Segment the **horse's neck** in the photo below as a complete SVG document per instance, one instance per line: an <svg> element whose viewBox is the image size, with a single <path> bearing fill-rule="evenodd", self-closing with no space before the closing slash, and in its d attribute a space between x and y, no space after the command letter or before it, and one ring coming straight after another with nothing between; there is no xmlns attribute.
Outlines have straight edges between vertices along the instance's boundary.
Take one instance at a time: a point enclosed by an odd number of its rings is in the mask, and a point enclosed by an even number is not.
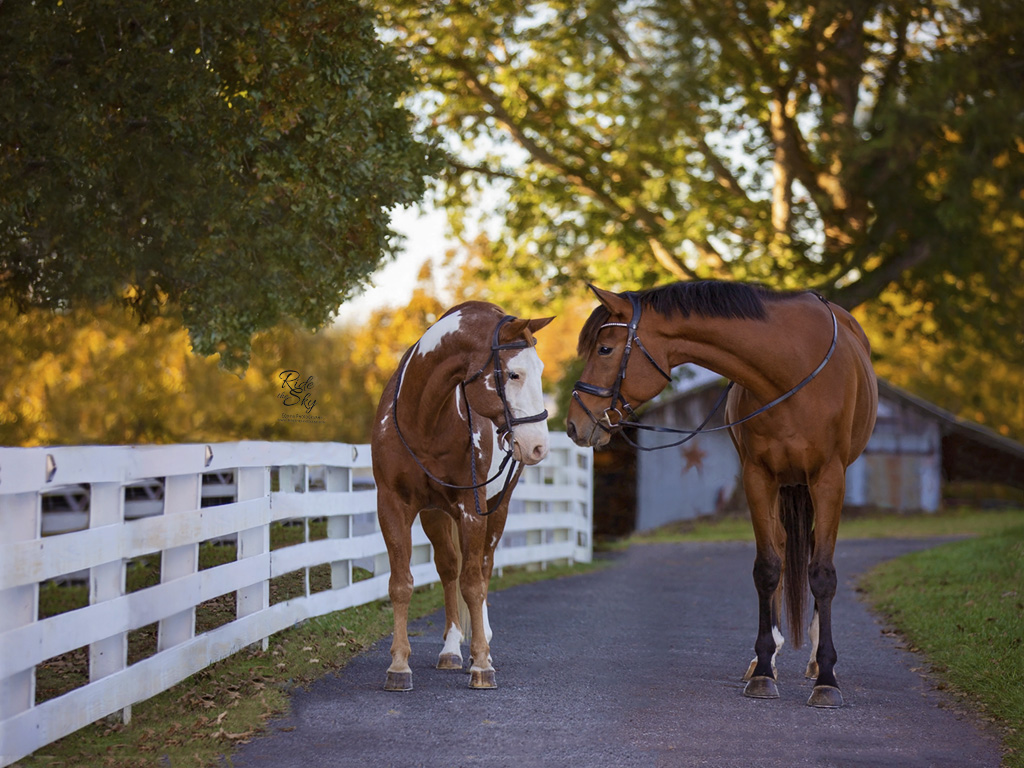
<svg viewBox="0 0 1024 768"><path fill-rule="evenodd" d="M678 317L673 340L669 345L669 361L672 366L691 361L733 381L756 395L769 398L790 387L803 376L800 371L811 371L827 351L833 326L827 312L815 311L812 305L796 300L771 304L767 320L704 318L692 315L688 318Z"/></svg>
<svg viewBox="0 0 1024 768"><path fill-rule="evenodd" d="M401 405L401 419L403 428L413 430L428 444L438 439L443 432L451 428L450 423L454 417L465 418L465 410L468 406L462 402L458 387L465 377L464 365L449 355L434 354L420 355L414 352L407 362L399 394Z"/></svg>

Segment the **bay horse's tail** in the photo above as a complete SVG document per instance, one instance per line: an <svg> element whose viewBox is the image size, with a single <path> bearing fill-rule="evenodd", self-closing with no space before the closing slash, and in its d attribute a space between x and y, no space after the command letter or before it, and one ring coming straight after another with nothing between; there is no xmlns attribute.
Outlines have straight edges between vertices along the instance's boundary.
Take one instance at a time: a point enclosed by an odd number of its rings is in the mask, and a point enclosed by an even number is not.
<svg viewBox="0 0 1024 768"><path fill-rule="evenodd" d="M801 647L803 639L805 605L808 588L808 566L812 547L813 507L808 486L804 485L782 486L779 495L779 510L782 523L786 533L785 558L783 584L790 635L795 648Z"/></svg>
<svg viewBox="0 0 1024 768"><path fill-rule="evenodd" d="M452 519L451 537L456 553L457 570L455 584L458 608L458 619L463 638L462 643L471 643L471 623L468 605L462 594L460 579L463 561L460 534L460 520Z"/></svg>

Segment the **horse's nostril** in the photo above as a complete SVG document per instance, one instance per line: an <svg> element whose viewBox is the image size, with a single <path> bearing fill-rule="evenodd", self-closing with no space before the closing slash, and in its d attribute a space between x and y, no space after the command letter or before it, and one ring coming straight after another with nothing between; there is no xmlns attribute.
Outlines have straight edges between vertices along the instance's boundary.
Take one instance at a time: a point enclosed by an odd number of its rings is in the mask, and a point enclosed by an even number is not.
<svg viewBox="0 0 1024 768"><path fill-rule="evenodd" d="M569 422L567 425L567 436L571 439L575 440L576 434L576 429L573 423Z"/></svg>

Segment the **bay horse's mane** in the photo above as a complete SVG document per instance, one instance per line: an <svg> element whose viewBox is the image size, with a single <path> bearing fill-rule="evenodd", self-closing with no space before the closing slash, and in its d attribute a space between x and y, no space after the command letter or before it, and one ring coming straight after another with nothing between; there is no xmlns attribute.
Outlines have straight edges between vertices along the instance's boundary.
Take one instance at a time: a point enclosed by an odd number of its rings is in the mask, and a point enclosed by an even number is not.
<svg viewBox="0 0 1024 768"><path fill-rule="evenodd" d="M687 317L692 313L703 317L762 320L766 318L765 302L791 298L802 295L805 291L793 292L776 291L759 284L712 280L679 282L635 292L626 292L639 297L642 307L666 316L677 314ZM602 304L598 304L580 331L577 353L583 358L597 342L597 336L602 326L608 322L612 313Z"/></svg>

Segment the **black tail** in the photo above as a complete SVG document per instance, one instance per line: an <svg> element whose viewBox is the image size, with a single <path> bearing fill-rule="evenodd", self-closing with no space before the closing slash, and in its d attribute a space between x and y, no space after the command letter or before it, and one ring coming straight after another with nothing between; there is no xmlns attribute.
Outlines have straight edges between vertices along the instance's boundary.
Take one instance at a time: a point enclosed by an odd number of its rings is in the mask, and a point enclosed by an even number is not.
<svg viewBox="0 0 1024 768"><path fill-rule="evenodd" d="M784 575L784 590L790 637L794 647L799 648L803 643L804 616L808 582L808 566L812 546L813 508L808 485L782 486L779 496L779 511L786 535Z"/></svg>

